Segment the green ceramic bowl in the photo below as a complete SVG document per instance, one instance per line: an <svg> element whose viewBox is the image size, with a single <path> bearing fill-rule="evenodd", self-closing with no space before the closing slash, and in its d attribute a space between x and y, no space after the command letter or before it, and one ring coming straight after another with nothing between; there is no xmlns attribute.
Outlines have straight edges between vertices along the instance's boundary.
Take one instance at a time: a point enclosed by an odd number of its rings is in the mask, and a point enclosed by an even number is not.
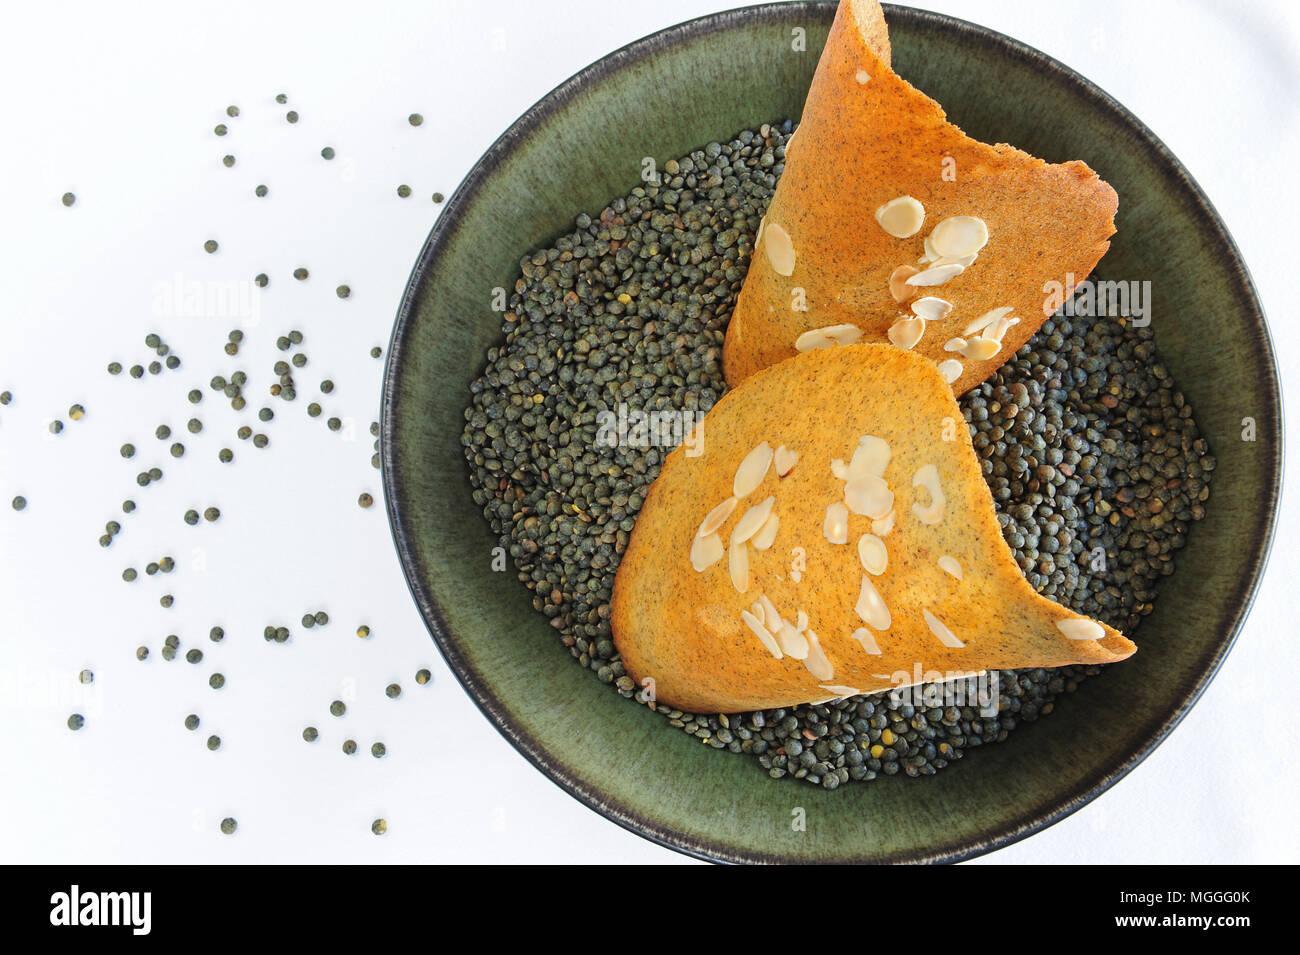
<svg viewBox="0 0 1300 955"><path fill-rule="evenodd" d="M499 334L499 314L489 308L492 287L512 288L521 255L554 241L581 211L594 212L635 185L644 155L666 160L750 126L798 116L835 8L829 2L762 5L708 16L637 41L587 68L540 100L491 147L451 198L419 255L395 324L386 368L382 436L383 473L389 518L411 590L439 648L483 713L536 767L590 808L643 836L695 856L722 861L862 862L959 860L1010 843L1062 819L1124 776L1170 732L1202 693L1231 647L1258 585L1272 534L1280 483L1280 397L1275 362L1260 305L1236 247L1204 195L1162 143L1119 104L1062 65L1013 40L961 21L902 7L886 7L897 72L940 101L962 129L987 142L1010 142L1052 161L1084 158L1121 196L1117 236L1099 271L1109 278L1151 280L1154 328L1163 359L1188 398L1218 460L1207 518L1196 527L1136 637L1141 651L1059 702L1052 716L1018 729L1006 743L975 750L933 778L888 777L830 792L790 780L772 781L754 760L706 748L603 686L564 651L513 572L490 572L491 534L473 502L460 440L468 387ZM792 52L789 41L796 26L806 29L807 51ZM807 832L791 831L791 808L807 811ZM1255 419L1256 441L1242 441L1243 418Z"/></svg>

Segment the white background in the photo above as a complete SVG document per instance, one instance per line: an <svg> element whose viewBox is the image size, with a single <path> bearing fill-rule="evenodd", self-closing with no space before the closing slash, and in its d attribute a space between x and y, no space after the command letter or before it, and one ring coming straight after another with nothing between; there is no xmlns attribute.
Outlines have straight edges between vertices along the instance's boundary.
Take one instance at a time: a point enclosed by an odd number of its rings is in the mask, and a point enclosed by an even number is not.
<svg viewBox="0 0 1300 955"><path fill-rule="evenodd" d="M525 763L477 712L440 660L405 589L380 504L364 512L354 501L381 486L368 460L382 365L367 350L386 341L406 275L438 210L429 194L450 193L488 144L544 92L600 56L651 31L727 6L714 0L536 3L228 3L216 4L25 4L8 10L1 42L0 387L16 395L0 416L0 809L8 821L0 862L555 861L686 862L586 810ZM1006 32L1066 62L1118 98L1162 137L1211 197L1241 246L1268 309L1285 379L1300 360L1300 339L1286 294L1294 269L1298 5L1282 2L1029 2L1025 0L931 0L930 7ZM1295 495L1286 501L1268 578L1237 647L1207 694L1169 741L1116 788L1056 827L980 861L1001 863L1296 861L1294 717ZM162 316L155 291L174 282L248 278L264 270L272 280L238 359L220 351L231 322ZM265 398L277 334L300 327L310 359L293 405ZM107 361L148 362L143 336L157 330L183 359L182 369L139 381L105 374ZM205 383L241 367L249 374L249 409L239 416ZM265 403L277 412L262 452L233 435ZM201 666L163 662L158 651L169 632L207 655ZM177 572L124 584L119 572L170 553ZM167 422L189 451L175 462L152 431ZM185 508L221 507L220 523L186 527ZM295 630L290 645L265 645L260 630L271 621ZM325 608L333 621L321 631L298 627L302 612ZM161 485L138 489L134 474L156 463L167 473ZM107 551L95 542L109 518L126 528ZM356 694L343 720L326 711L351 686ZM97 674L88 697L72 676L84 666ZM233 839L215 829L226 814L241 822ZM88 716L79 734L63 725L74 709ZM315 386L328 374L339 390L322 399ZM220 693L206 686L213 669L230 680ZM198 437L184 430L191 412L206 423ZM342 433L325 429L331 413L350 420ZM205 637L214 622L228 633L219 647ZM73 401L89 409L81 423L66 419ZM368 830L377 815L390 821L383 839ZM429 687L414 684L418 666L434 671ZM390 749L383 761L367 754L377 738ZM128 439L140 450L131 462L116 451ZM68 426L57 439L45 427L56 415ZM205 392L196 410L183 397L192 386ZM322 731L314 746L299 737L307 724ZM327 408L317 421L303 411L311 399ZM192 711L204 721L196 734L181 725ZM221 752L206 751L208 732L223 736ZM7 505L20 492L31 502L22 514ZM382 690L395 679L405 692L394 702ZM219 447L235 450L233 466L216 462ZM357 756L339 751L345 736L359 741ZM305 284L289 277L298 264L312 270ZM119 513L126 496L140 504L132 517ZM343 281L354 289L348 302L332 292ZM58 201L70 189L80 197L72 210Z"/></svg>

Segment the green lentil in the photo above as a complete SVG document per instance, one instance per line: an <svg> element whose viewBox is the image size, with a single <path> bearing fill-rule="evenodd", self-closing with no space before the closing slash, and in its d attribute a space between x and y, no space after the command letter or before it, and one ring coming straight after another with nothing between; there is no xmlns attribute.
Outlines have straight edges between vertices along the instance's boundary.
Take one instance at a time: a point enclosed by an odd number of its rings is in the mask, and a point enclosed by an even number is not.
<svg viewBox="0 0 1300 955"><path fill-rule="evenodd" d="M122 509L124 513L132 513L136 508L135 501L127 499L122 502Z"/></svg>
<svg viewBox="0 0 1300 955"><path fill-rule="evenodd" d="M413 113L407 118L411 126L417 127L423 124L423 116L419 113Z"/></svg>
<svg viewBox="0 0 1300 955"><path fill-rule="evenodd" d="M302 332L296 329L290 331L287 336L292 344L301 344L304 340L304 336Z"/></svg>
<svg viewBox="0 0 1300 955"><path fill-rule="evenodd" d="M390 699L397 699L402 693L400 685L396 683L389 684L385 690L386 696Z"/></svg>
<svg viewBox="0 0 1300 955"><path fill-rule="evenodd" d="M221 463L229 463L233 461L233 451L228 448L222 448L218 453L218 458Z"/></svg>
<svg viewBox="0 0 1300 955"><path fill-rule="evenodd" d="M408 198L411 194L411 188L405 184L397 186L397 195L401 198Z"/></svg>
<svg viewBox="0 0 1300 955"><path fill-rule="evenodd" d="M332 380L328 379L323 379L319 386L321 393L329 394L334 391L335 386Z"/></svg>
<svg viewBox="0 0 1300 955"><path fill-rule="evenodd" d="M200 419L194 418L190 418L187 422L187 430L191 433L195 434L200 433L203 429L203 425Z"/></svg>
<svg viewBox="0 0 1300 955"><path fill-rule="evenodd" d="M200 719L198 715L194 714L188 714L184 721L184 725L187 730L192 731L196 730L200 725Z"/></svg>
<svg viewBox="0 0 1300 955"><path fill-rule="evenodd" d="M358 499L358 505L364 509L371 507L373 503L373 499L371 495L367 493L362 493Z"/></svg>
<svg viewBox="0 0 1300 955"><path fill-rule="evenodd" d="M370 636L371 630L368 625L360 625L357 630L357 636L362 639L366 639Z"/></svg>
<svg viewBox="0 0 1300 955"><path fill-rule="evenodd" d="M166 357L165 364L166 367L173 370L179 368L181 363L180 358L174 355Z"/></svg>
<svg viewBox="0 0 1300 955"><path fill-rule="evenodd" d="M112 535L105 534L99 537L98 541L101 547L107 547L111 545L112 541Z"/></svg>
<svg viewBox="0 0 1300 955"><path fill-rule="evenodd" d="M311 417L316 417L320 415L322 411L321 406L313 401L307 407L307 414Z"/></svg>
<svg viewBox="0 0 1300 955"><path fill-rule="evenodd" d="M309 270L300 266L293 271L293 277L299 281L306 280L309 276Z"/></svg>
<svg viewBox="0 0 1300 955"><path fill-rule="evenodd" d="M327 421L327 426L329 430L337 432L341 429L342 422L340 418L336 417L330 417Z"/></svg>
<svg viewBox="0 0 1300 955"><path fill-rule="evenodd" d="M242 426L236 431L237 437L241 440L247 440L252 434L252 429L247 426Z"/></svg>
<svg viewBox="0 0 1300 955"><path fill-rule="evenodd" d="M328 614L323 611L317 611L314 616L314 623L319 626L324 626L328 624L329 620Z"/></svg>
<svg viewBox="0 0 1300 955"><path fill-rule="evenodd" d="M285 114L286 121L291 124L295 124L299 121L299 116L297 112L292 109Z"/></svg>
<svg viewBox="0 0 1300 955"><path fill-rule="evenodd" d="M85 721L84 716L80 714L74 713L68 717L67 722L68 728L73 731L77 731L83 728Z"/></svg>
<svg viewBox="0 0 1300 955"><path fill-rule="evenodd" d="M216 240L209 239L204 242L204 250L209 254L215 253L218 249L218 244Z"/></svg>
<svg viewBox="0 0 1300 955"><path fill-rule="evenodd" d="M66 207L70 207L76 202L76 197L74 193L70 192L65 192L61 198L62 204Z"/></svg>
<svg viewBox="0 0 1300 955"><path fill-rule="evenodd" d="M295 353L291 359L293 366L299 368L304 367L307 363L307 356L303 353Z"/></svg>
<svg viewBox="0 0 1300 955"><path fill-rule="evenodd" d="M258 448L265 448L269 443L269 438L264 433L259 433L254 436L253 441L254 446Z"/></svg>
<svg viewBox="0 0 1300 955"><path fill-rule="evenodd" d="M187 396L188 401L192 404L199 404L202 400L202 392L198 389L192 389Z"/></svg>
<svg viewBox="0 0 1300 955"><path fill-rule="evenodd" d="M150 374L156 375L161 373L162 369L162 364L156 361L152 361L147 367Z"/></svg>
<svg viewBox="0 0 1300 955"><path fill-rule="evenodd" d="M370 351L370 357L378 359L382 354L382 349L378 346L374 346Z"/></svg>
<svg viewBox="0 0 1300 955"><path fill-rule="evenodd" d="M11 504L12 508L16 511L23 511L27 505L27 501L24 496L18 495L13 498Z"/></svg>
<svg viewBox="0 0 1300 955"><path fill-rule="evenodd" d="M135 569L129 567L123 570L122 577L125 582L134 582L137 578L137 573Z"/></svg>
<svg viewBox="0 0 1300 955"><path fill-rule="evenodd" d="M336 296L341 299L346 299L350 297L351 291L350 286L345 284L343 285L339 285L336 289Z"/></svg>
<svg viewBox="0 0 1300 955"><path fill-rule="evenodd" d="M224 630L221 626L213 626L210 630L209 636L211 641L215 643L221 642L224 638L225 635Z"/></svg>
<svg viewBox="0 0 1300 955"><path fill-rule="evenodd" d="M183 518L185 523L191 526L197 525L199 521L199 515L197 511L193 509L189 509L185 513Z"/></svg>
<svg viewBox="0 0 1300 955"><path fill-rule="evenodd" d="M83 684L89 684L93 683L94 675L92 671L88 669L83 669L78 675L79 682Z"/></svg>
<svg viewBox="0 0 1300 955"><path fill-rule="evenodd" d="M264 422L269 421L275 416L273 412L270 408L264 407L259 410L258 415L259 420Z"/></svg>
<svg viewBox="0 0 1300 955"><path fill-rule="evenodd" d="M225 678L223 674L217 672L210 675L209 680L209 686L215 690L219 690L223 688L225 684Z"/></svg>
<svg viewBox="0 0 1300 955"><path fill-rule="evenodd" d="M85 417L85 408L80 404L74 404L69 408L68 417L75 421L78 421Z"/></svg>
<svg viewBox="0 0 1300 955"><path fill-rule="evenodd" d="M416 672L415 678L418 685L425 685L429 683L431 679L431 672L427 669L421 669Z"/></svg>
<svg viewBox="0 0 1300 955"><path fill-rule="evenodd" d="M332 147L326 146L321 151L321 156L326 160L332 160L335 156L335 151Z"/></svg>
<svg viewBox="0 0 1300 955"><path fill-rule="evenodd" d="M287 94L281 93L276 95L275 100L277 103L282 105L287 103Z"/></svg>
<svg viewBox="0 0 1300 955"><path fill-rule="evenodd" d="M136 655L137 660L142 662L148 659L149 651L147 647L142 645L137 648Z"/></svg>
<svg viewBox="0 0 1300 955"><path fill-rule="evenodd" d="M48 427L49 432L56 435L61 433L64 428L63 421L56 419L51 421Z"/></svg>
<svg viewBox="0 0 1300 955"><path fill-rule="evenodd" d="M136 364L129 369L130 376L136 379L142 378L145 372L143 366Z"/></svg>
<svg viewBox="0 0 1300 955"><path fill-rule="evenodd" d="M227 134L228 130L225 124L217 124L214 128L214 134L219 137Z"/></svg>
<svg viewBox="0 0 1300 955"><path fill-rule="evenodd" d="M163 477L163 473L161 469L157 467L154 467L149 469L147 473L151 481L160 481Z"/></svg>
<svg viewBox="0 0 1300 955"><path fill-rule="evenodd" d="M159 563L159 569L164 573L170 573L174 570L175 562L173 558L169 556L165 556Z"/></svg>
<svg viewBox="0 0 1300 955"><path fill-rule="evenodd" d="M432 201L437 204L443 203L445 196L440 192L435 192L432 196Z"/></svg>
<svg viewBox="0 0 1300 955"><path fill-rule="evenodd" d="M357 749L357 743L351 739L346 739L342 746L342 750L345 755L354 755Z"/></svg>
<svg viewBox="0 0 1300 955"><path fill-rule="evenodd" d="M335 700L330 705L330 714L338 718L346 714L346 705L340 700Z"/></svg>
<svg viewBox="0 0 1300 955"><path fill-rule="evenodd" d="M226 112L229 117L237 117L241 114L239 108L235 105L231 105L227 107Z"/></svg>
<svg viewBox="0 0 1300 955"><path fill-rule="evenodd" d="M210 735L207 740L206 744L208 749L211 751L215 751L219 749L221 745L221 740L219 736L215 735Z"/></svg>
<svg viewBox="0 0 1300 955"><path fill-rule="evenodd" d="M171 608L174 603L174 596L170 594L166 594L160 597L160 606L166 609Z"/></svg>
<svg viewBox="0 0 1300 955"><path fill-rule="evenodd" d="M255 196L260 197L265 197L268 195L269 191L268 187L264 184L260 184L255 187ZM258 276L264 279L266 276ZM260 284L265 284L264 282Z"/></svg>
<svg viewBox="0 0 1300 955"><path fill-rule="evenodd" d="M219 509L214 506L210 506L204 510L203 515L208 522L215 522L221 517Z"/></svg>
<svg viewBox="0 0 1300 955"><path fill-rule="evenodd" d="M376 835L384 835L387 831L387 821L381 818L377 818L372 822L371 829L372 833Z"/></svg>
<svg viewBox="0 0 1300 955"><path fill-rule="evenodd" d="M12 400L12 391L6 390L0 393L0 405L6 406L10 404Z"/></svg>
<svg viewBox="0 0 1300 955"><path fill-rule="evenodd" d="M233 167L236 162L235 156L228 154L222 157L222 163L228 168Z"/></svg>
<svg viewBox="0 0 1300 955"><path fill-rule="evenodd" d="M236 832L238 825L237 821L232 817L225 817L220 824L220 831L226 835L231 835Z"/></svg>
<svg viewBox="0 0 1300 955"><path fill-rule="evenodd" d="M371 748L371 753L374 758L383 758L386 754L386 746L380 742L375 742Z"/></svg>
<svg viewBox="0 0 1300 955"><path fill-rule="evenodd" d="M254 280L256 285L263 288L267 286L269 282L268 276L264 273L260 273L256 275Z"/></svg>
<svg viewBox="0 0 1300 955"><path fill-rule="evenodd" d="M171 445L169 450L171 455L175 458L179 458L183 456L185 452L185 448L183 444L179 442L176 442Z"/></svg>
<svg viewBox="0 0 1300 955"><path fill-rule="evenodd" d="M302 732L302 738L309 743L315 742L318 738L318 732L315 727L307 726Z"/></svg>

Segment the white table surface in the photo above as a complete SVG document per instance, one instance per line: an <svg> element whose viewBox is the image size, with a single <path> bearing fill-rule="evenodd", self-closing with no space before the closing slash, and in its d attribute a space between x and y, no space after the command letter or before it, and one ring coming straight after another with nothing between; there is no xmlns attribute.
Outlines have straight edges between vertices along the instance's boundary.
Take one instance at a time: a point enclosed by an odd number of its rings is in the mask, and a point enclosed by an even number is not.
<svg viewBox="0 0 1300 955"><path fill-rule="evenodd" d="M489 143L544 92L599 56L652 31L729 5L712 0L661 0L653 4L571 0L562 6L534 3L226 3L28 3L7 11L0 67L4 148L0 150L0 386L16 396L0 413L0 807L11 824L0 847L2 862L687 861L596 816L532 769L478 713L435 652L405 587L380 504L365 512L354 503L361 490L380 496L367 427L378 415L380 368L367 349L384 343L410 266L438 210L429 194L452 191ZM1265 302L1284 377L1300 362L1300 333L1285 304L1294 264L1300 13L1290 2L1031 2L1027 0L930 0L930 7L1013 35L1077 68L1145 120L1199 180L1239 242ZM1181 728L1120 785L1054 828L979 860L987 863L1296 861L1295 606L1295 493L1285 503L1268 577L1233 655ZM237 360L220 353L230 322L159 316L156 290L176 282L245 278L270 273L258 324ZM294 406L263 399L278 333L301 327L309 357ZM182 369L137 381L104 373L107 361L149 361L142 336L156 329L183 359ZM247 369L250 411L239 417L205 385L214 372ZM264 402L277 412L262 452L232 434ZM163 662L158 651L169 632L207 654L201 666ZM120 570L172 554L177 572L123 584ZM151 432L167 422L189 451L175 462ZM265 645L259 634L269 620L294 628L292 646ZM215 503L220 522L187 528L181 513ZM333 618L325 629L303 632L298 617L320 607ZM156 463L167 473L161 485L138 489L134 474ZM126 528L107 551L95 543L109 518ZM337 696L354 699L342 721L326 713ZM241 822L234 839L216 832L226 814ZM82 666L96 671L90 695L74 679ZM74 709L88 716L79 734L63 725ZM206 424L198 437L184 429L192 409ZM315 384L328 374L339 390L321 399ZM231 634L218 646L205 637L214 622ZM230 681L217 693L205 681L218 668ZM324 427L330 413L349 420L339 435ZM81 423L66 419L73 401L89 409ZM388 744L386 760L367 755L373 739ZM368 830L377 815L390 821L383 839ZM311 399L327 408L314 422L302 410ZM298 736L309 723L322 731L314 746ZM217 754L203 746L209 731L226 740ZM197 410L182 397L193 386L205 392ZM382 693L392 679L405 687L397 702ZM128 462L116 450L129 439L140 451ZM345 735L362 746L354 757L339 751ZM300 263L312 270L306 284L288 277ZM412 679L422 665L435 675L425 688ZM191 711L204 721L194 734L181 725ZM22 514L7 505L20 492L31 502ZM68 427L55 439L45 429L54 416ZM236 451L233 466L216 461L221 446ZM352 635L362 621L374 630L366 643ZM354 289L348 302L333 295L341 281ZM119 512L126 496L140 505L129 518ZM142 665L132 653L143 642L153 653ZM253 198L255 183L269 183L271 198ZM317 154L328 143L339 152L331 164ZM168 611L156 599L170 590L178 599ZM415 192L404 202L393 191L403 181Z"/></svg>

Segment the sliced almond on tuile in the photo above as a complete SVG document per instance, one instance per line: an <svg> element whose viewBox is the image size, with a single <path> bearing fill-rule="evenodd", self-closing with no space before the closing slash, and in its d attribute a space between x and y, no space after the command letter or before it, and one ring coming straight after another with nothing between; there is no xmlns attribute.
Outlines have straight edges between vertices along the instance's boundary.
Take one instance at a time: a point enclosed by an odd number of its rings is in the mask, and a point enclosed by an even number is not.
<svg viewBox="0 0 1300 955"><path fill-rule="evenodd" d="M964 256L978 252L988 243L989 235L986 223L978 217L966 215L947 217L938 223L930 233L931 245L940 256Z"/></svg>
<svg viewBox="0 0 1300 955"><path fill-rule="evenodd" d="M885 517L893 508L894 494L884 479L873 475L867 475L860 477L853 477L845 484L844 503L852 513L869 517L874 520Z"/></svg>
<svg viewBox="0 0 1300 955"><path fill-rule="evenodd" d="M1057 622L1056 626L1060 632L1068 638L1074 640L1101 640L1105 636L1105 632L1101 625L1091 619L1083 618L1067 618Z"/></svg>
<svg viewBox="0 0 1300 955"><path fill-rule="evenodd" d="M759 530L749 542L757 551L767 551L772 545L779 528L779 516L774 511Z"/></svg>
<svg viewBox="0 0 1300 955"><path fill-rule="evenodd" d="M732 533L730 546L734 547L747 541L761 529L771 515L775 501L775 496L770 496L762 502L749 508L737 523Z"/></svg>
<svg viewBox="0 0 1300 955"><path fill-rule="evenodd" d="M690 551L690 559L693 567L697 572L701 572L716 562L723 556L724 548L720 536L716 533L702 537L697 537L693 540Z"/></svg>
<svg viewBox="0 0 1300 955"><path fill-rule="evenodd" d="M864 569L869 573L875 576L879 576L886 572L888 564L888 551L883 539L873 534L865 534L860 537L858 545L859 558Z"/></svg>
<svg viewBox="0 0 1300 955"><path fill-rule="evenodd" d="M773 269L777 274L788 277L793 273L796 257L792 240L788 232L778 223L767 223L764 232L764 247L767 258Z"/></svg>
<svg viewBox="0 0 1300 955"><path fill-rule="evenodd" d="M849 463L847 478L861 477L871 475L882 477L891 457L891 448L885 440L873 435L862 435Z"/></svg>
<svg viewBox="0 0 1300 955"><path fill-rule="evenodd" d="M902 239L909 238L919 232L924 222L925 212L923 205L913 197L905 195L891 200L878 208L874 216L884 231L895 238Z"/></svg>
<svg viewBox="0 0 1300 955"><path fill-rule="evenodd" d="M887 535L894 529L896 510L892 508L889 513L881 519L873 520L871 525L872 533L883 539Z"/></svg>
<svg viewBox="0 0 1300 955"><path fill-rule="evenodd" d="M797 610L795 626L796 630L803 632L808 628L809 622L808 614L802 609Z"/></svg>
<svg viewBox="0 0 1300 955"><path fill-rule="evenodd" d="M944 299L932 296L926 296L912 302L910 308L914 315L926 321L938 321L944 319L952 312L953 306Z"/></svg>
<svg viewBox="0 0 1300 955"><path fill-rule="evenodd" d="M960 352L964 350L968 344L967 340L961 337L954 337L946 342L943 347L945 352Z"/></svg>
<svg viewBox="0 0 1300 955"><path fill-rule="evenodd" d="M810 675L820 681L828 681L834 677L834 669L826 656L814 631L808 629L802 633L808 644L808 651L803 662Z"/></svg>
<svg viewBox="0 0 1300 955"><path fill-rule="evenodd" d="M777 639L784 653L794 659L802 661L806 659L810 649L809 642L805 636L787 622L776 634Z"/></svg>
<svg viewBox="0 0 1300 955"><path fill-rule="evenodd" d="M833 684L819 684L819 688L835 694L836 698L842 699L862 695L857 688L849 686Z"/></svg>
<svg viewBox="0 0 1300 955"><path fill-rule="evenodd" d="M937 562L939 568L959 581L963 580L963 573L960 564L954 557L945 554L940 557Z"/></svg>
<svg viewBox="0 0 1300 955"><path fill-rule="evenodd" d="M856 630L851 634L851 638L858 641L867 653L873 655L881 655L881 650L876 641L874 634L868 629L864 627Z"/></svg>
<svg viewBox="0 0 1300 955"><path fill-rule="evenodd" d="M889 289L892 297L896 303L903 304L916 296L917 290L912 286L907 284L906 280L921 271L915 267L910 265L900 265L894 269L889 278Z"/></svg>
<svg viewBox="0 0 1300 955"><path fill-rule="evenodd" d="M942 265L934 264L906 280L907 284L918 287L932 287L944 284L964 271L964 266L956 262Z"/></svg>
<svg viewBox="0 0 1300 955"><path fill-rule="evenodd" d="M775 450L773 461L778 477L783 478L788 475L798 462L798 454L790 450L785 446L781 445Z"/></svg>
<svg viewBox="0 0 1300 955"><path fill-rule="evenodd" d="M749 568L748 551L744 543L731 546L728 551L728 564L730 578L736 590L742 594L747 591L749 582Z"/></svg>
<svg viewBox="0 0 1300 955"><path fill-rule="evenodd" d="M745 497L761 484L772 461L773 452L768 442L763 441L746 455L736 470L733 485L733 497L740 499Z"/></svg>
<svg viewBox="0 0 1300 955"><path fill-rule="evenodd" d="M846 544L848 537L848 524L849 510L843 501L835 501L828 505L823 525L823 534L828 542L835 544Z"/></svg>
<svg viewBox="0 0 1300 955"><path fill-rule="evenodd" d="M977 337L968 341L967 346L960 351L964 356L971 360L982 361L992 358L1002 349L999 341L989 339L981 337Z"/></svg>
<svg viewBox="0 0 1300 955"><path fill-rule="evenodd" d="M873 630L884 631L890 628L892 621L890 612L882 597L868 576L862 575L859 596L854 608L859 617Z"/></svg>
<svg viewBox="0 0 1300 955"><path fill-rule="evenodd" d="M1014 309L1008 306L993 309L983 314L966 325L962 332L963 336L970 336L990 325L997 320L1011 313Z"/></svg>
<svg viewBox="0 0 1300 955"><path fill-rule="evenodd" d="M938 364L937 368L940 373L948 384L952 384L961 376L962 370L962 366L961 362L955 359L948 359Z"/></svg>
<svg viewBox="0 0 1300 955"><path fill-rule="evenodd" d="M758 638L775 659L779 660L783 658L783 654L777 641L756 616L748 611L741 611L741 619Z"/></svg>
<svg viewBox="0 0 1300 955"><path fill-rule="evenodd" d="M954 264L961 265L964 269L968 268L977 260L978 256L975 252L970 254L959 256L941 256L934 259L932 265L936 266L950 265Z"/></svg>
<svg viewBox="0 0 1300 955"><path fill-rule="evenodd" d="M926 236L923 241L924 247L924 251L922 256L918 258L917 262L920 266L930 264L941 258L935 250L932 245L930 237Z"/></svg>
<svg viewBox="0 0 1300 955"><path fill-rule="evenodd" d="M1019 323L1019 318L1012 316L1003 316L995 321L983 331L981 337L987 339L1001 343L1006 333L1010 328Z"/></svg>
<svg viewBox="0 0 1300 955"><path fill-rule="evenodd" d="M965 645L940 619L927 609L922 609L923 617L929 629L940 641L944 646L955 649L963 649Z"/></svg>
<svg viewBox="0 0 1300 955"><path fill-rule="evenodd" d="M776 607L767 595L764 594L760 596L759 604L764 608L764 622L771 632L775 633L785 626L785 622Z"/></svg>
<svg viewBox="0 0 1300 955"><path fill-rule="evenodd" d="M925 323L923 319L913 317L899 319L888 329L887 336L894 345L905 350L913 348L922 338L925 328Z"/></svg>
<svg viewBox="0 0 1300 955"><path fill-rule="evenodd" d="M738 503L738 499L734 497L729 497L710 511L697 531L697 537L702 538L714 534L732 514Z"/></svg>
<svg viewBox="0 0 1300 955"><path fill-rule="evenodd" d="M924 506L918 501L913 501L912 510L924 524L935 525L941 522L943 518L946 499L941 486L937 468L931 463L920 468L914 475L912 483L913 488L922 487L928 492L930 503Z"/></svg>
<svg viewBox="0 0 1300 955"><path fill-rule="evenodd" d="M761 602L762 601L756 601L750 606L749 611L760 623L764 623L766 618L765 611Z"/></svg>
<svg viewBox="0 0 1300 955"><path fill-rule="evenodd" d="M863 337L863 330L857 326L848 324L840 324L812 329L804 332L797 337L794 344L795 350L801 353L819 349L851 345Z"/></svg>
<svg viewBox="0 0 1300 955"><path fill-rule="evenodd" d="M850 475L849 468L842 459L832 459L830 466L832 474L839 480L847 481Z"/></svg>

